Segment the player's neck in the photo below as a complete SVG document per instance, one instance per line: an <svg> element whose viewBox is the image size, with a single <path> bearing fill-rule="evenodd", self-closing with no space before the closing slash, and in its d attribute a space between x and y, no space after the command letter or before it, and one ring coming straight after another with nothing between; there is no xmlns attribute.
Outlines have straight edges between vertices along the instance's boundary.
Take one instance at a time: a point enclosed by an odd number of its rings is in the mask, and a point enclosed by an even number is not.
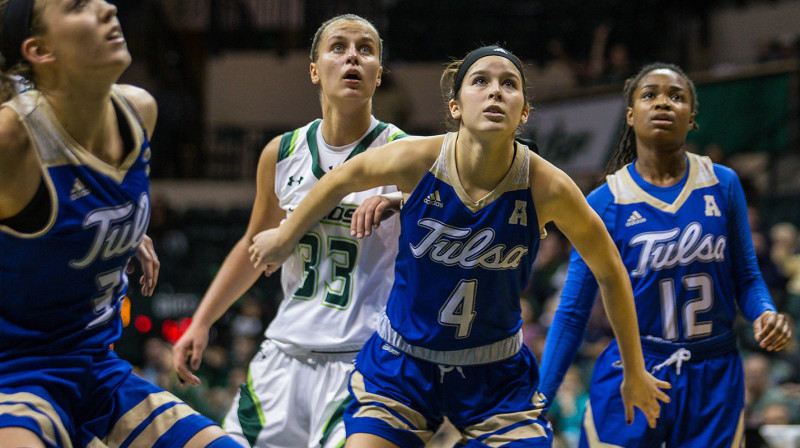
<svg viewBox="0 0 800 448"><path fill-rule="evenodd" d="M685 150L682 146L679 150L675 151L641 150L637 151L637 158L634 167L641 177L647 182L657 186L665 187L674 185L682 180L688 168L688 161Z"/></svg>
<svg viewBox="0 0 800 448"><path fill-rule="evenodd" d="M462 127L462 132L459 132L455 155L458 174L462 186L473 199L480 199L481 193L487 193L493 190L505 176L512 164L515 156L514 152L513 135L511 141L506 139L500 140L494 139L487 141L477 139L475 135L468 132L464 132ZM469 191L474 189L474 194Z"/></svg>
<svg viewBox="0 0 800 448"><path fill-rule="evenodd" d="M54 112L61 125L78 144L93 153L96 146L102 146L109 126L109 120L114 121L109 115L114 115L114 110L110 98L110 91L77 91L73 89L58 89L60 90L43 91L44 95Z"/></svg>
<svg viewBox="0 0 800 448"><path fill-rule="evenodd" d="M327 107L329 108L323 108L323 120L321 128L322 136L327 144L335 147L348 145L360 139L368 130L372 119L369 107L350 110L344 110L340 108Z"/></svg>

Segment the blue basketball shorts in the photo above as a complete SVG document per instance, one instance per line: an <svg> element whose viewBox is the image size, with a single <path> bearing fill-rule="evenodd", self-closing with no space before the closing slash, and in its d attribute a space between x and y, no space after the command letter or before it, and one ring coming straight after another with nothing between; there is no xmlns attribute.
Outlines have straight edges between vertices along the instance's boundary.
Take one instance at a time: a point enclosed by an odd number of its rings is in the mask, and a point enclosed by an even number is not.
<svg viewBox="0 0 800 448"><path fill-rule="evenodd" d="M700 342L687 344L672 344L643 339L642 344L646 367L654 376L671 384L672 388L665 391L671 399L671 403L661 403L661 414L655 429L649 429L645 415L637 408L633 424L627 426L620 391L623 374L618 346L615 339L602 353L595 364L590 391L590 399L584 417L580 447L611 447L642 448L661 447L664 442L666 447L737 448L743 444L743 421L744 389L742 364L732 335L723 335Z"/></svg>
<svg viewBox="0 0 800 448"><path fill-rule="evenodd" d="M202 429L214 424L211 420L197 413L175 396L132 374L130 364L118 358L114 351L98 355L68 355L25 357L0 362L0 427L20 427L35 432L50 448L103 446L128 447L145 446L157 448L180 447Z"/></svg>
<svg viewBox="0 0 800 448"><path fill-rule="evenodd" d="M552 442L552 427L542 414L543 399L536 391L538 383L538 366L532 353L524 346L517 354L505 360L483 365L467 366L447 366L411 357L392 346L375 334L370 338L356 358L355 371L351 374L349 388L353 399L345 411L345 425L348 436L355 433L370 433L388 440L402 447L423 447L442 423L445 416L460 431L462 438L461 447L550 447Z"/></svg>

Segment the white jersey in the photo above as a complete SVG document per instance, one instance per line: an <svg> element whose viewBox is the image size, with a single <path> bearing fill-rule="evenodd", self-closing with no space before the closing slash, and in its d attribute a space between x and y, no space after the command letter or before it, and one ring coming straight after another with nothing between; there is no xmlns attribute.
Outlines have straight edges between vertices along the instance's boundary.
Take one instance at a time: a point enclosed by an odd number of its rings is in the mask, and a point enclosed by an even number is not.
<svg viewBox="0 0 800 448"><path fill-rule="evenodd" d="M384 308L394 280L394 266L400 226L396 216L386 221L368 237L360 240L350 235L350 220L357 207L368 197L398 191L394 185L348 194L326 217L312 227L299 241L293 254L282 266L281 283L284 296L276 316L267 329L265 335L287 351L358 351L375 329L379 312ZM377 147L407 135L394 125L383 123L373 117L369 130L352 148L347 156L341 156L342 149L328 148L321 136L320 119L284 135L281 141L275 176L275 191L281 207L289 215L330 168L370 148ZM326 162L326 170L319 165L322 157Z"/></svg>

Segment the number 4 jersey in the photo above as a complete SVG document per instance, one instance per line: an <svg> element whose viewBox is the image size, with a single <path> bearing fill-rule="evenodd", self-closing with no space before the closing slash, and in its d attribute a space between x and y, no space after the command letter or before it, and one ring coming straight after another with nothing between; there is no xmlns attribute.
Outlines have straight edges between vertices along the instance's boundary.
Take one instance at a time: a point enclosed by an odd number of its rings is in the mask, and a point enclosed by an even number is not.
<svg viewBox="0 0 800 448"><path fill-rule="evenodd" d="M394 185L348 194L328 215L310 229L300 240L293 254L282 266L281 281L284 296L276 316L266 331L266 336L280 344L284 350L357 351L375 330L378 313L384 307L391 289L399 228L396 217L388 219L368 237L360 240L349 235L352 214L364 200L373 196L397 191ZM327 171L366 150L383 145L406 135L395 126L373 119L369 129L359 141L341 148L332 148L324 142L321 132L321 120L317 120L284 135L281 141L275 177L275 192L283 209L290 214Z"/></svg>

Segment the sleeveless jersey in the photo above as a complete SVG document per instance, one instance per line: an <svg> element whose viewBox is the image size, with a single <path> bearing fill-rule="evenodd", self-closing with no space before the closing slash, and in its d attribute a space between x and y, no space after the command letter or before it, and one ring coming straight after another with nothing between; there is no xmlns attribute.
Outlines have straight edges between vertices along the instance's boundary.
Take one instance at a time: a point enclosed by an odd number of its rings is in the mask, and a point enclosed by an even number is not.
<svg viewBox="0 0 800 448"><path fill-rule="evenodd" d="M455 161L456 133L446 135L439 157L408 198L401 212L402 229L395 273L395 283L388 302L385 320L381 321L379 333L383 339L408 354L443 364L464 365L491 362L513 355L520 347L519 331L521 327L520 294L526 285L539 243L539 226L529 186L529 149L517 143L514 160L507 174L493 191L477 201L471 199L460 184ZM503 345L482 354L470 349L490 347L495 343Z"/></svg>
<svg viewBox="0 0 800 448"><path fill-rule="evenodd" d="M349 194L325 217L317 223L301 238L293 254L282 266L281 281L284 296L276 316L267 329L266 337L283 344L290 344L296 348L323 351L357 351L374 331L378 313L385 305L393 280L392 267L397 248L398 228L395 217L385 221L370 236L360 240L350 235L350 220L358 205L371 196L398 191L393 185ZM280 144L274 188L281 207L290 214L326 172L319 166L318 135L321 140L321 120L316 120L303 127L284 134ZM393 125L373 119L369 130L350 153L348 159L370 148L377 147L407 135Z"/></svg>
<svg viewBox="0 0 800 448"><path fill-rule="evenodd" d="M134 145L118 169L111 167L78 145L62 127L46 99L36 90L25 92L1 106L11 108L18 114L41 164L42 178L48 191L51 207L50 217L45 227L34 233L21 233L0 224L0 360L29 355L102 352L121 335L119 307L128 285L125 269L145 233L150 218L149 177L150 147L137 112L114 85L111 95L121 129L129 129Z"/></svg>
<svg viewBox="0 0 800 448"><path fill-rule="evenodd" d="M713 165L709 158L688 153L688 174L682 191L672 203L667 203L648 194L637 184L626 166L607 178L607 187L613 197L613 204L607 213L603 213L605 222L629 271L641 335L672 342L687 342L731 332L736 314L736 281L741 281L733 272L729 243L732 231L730 190L729 181L721 182L720 175L724 179L733 176L729 169Z"/></svg>

